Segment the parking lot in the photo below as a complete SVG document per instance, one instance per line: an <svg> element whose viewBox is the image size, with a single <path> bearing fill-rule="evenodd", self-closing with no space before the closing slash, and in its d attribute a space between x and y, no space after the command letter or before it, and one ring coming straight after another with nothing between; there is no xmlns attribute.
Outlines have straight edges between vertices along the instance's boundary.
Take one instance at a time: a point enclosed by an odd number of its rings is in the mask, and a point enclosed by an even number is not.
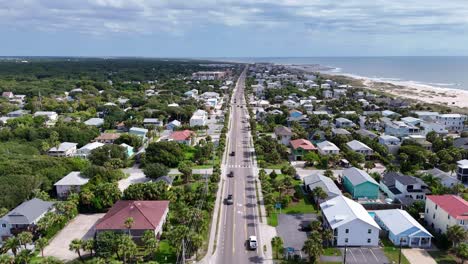
<svg viewBox="0 0 468 264"><path fill-rule="evenodd" d="M94 227L96 223L104 214L97 214L87 215L81 214L76 217L66 226L51 240L49 244L44 250L44 256L52 256L62 260L67 261L77 258L77 254L69 250L69 246L70 242L74 239L82 239L84 240L92 238L94 235Z"/></svg>
<svg viewBox="0 0 468 264"><path fill-rule="evenodd" d="M347 248L346 261L347 264L361 264L365 263L372 264L381 264L390 263L387 257L385 256L383 251L379 248ZM342 254L344 257L344 249L342 249Z"/></svg>
<svg viewBox="0 0 468 264"><path fill-rule="evenodd" d="M317 217L315 214L278 214L278 226L276 227L277 233L283 239L285 248L294 248L294 250L301 250L305 241L307 238L307 232L301 231L299 226L301 224L305 224L309 223Z"/></svg>

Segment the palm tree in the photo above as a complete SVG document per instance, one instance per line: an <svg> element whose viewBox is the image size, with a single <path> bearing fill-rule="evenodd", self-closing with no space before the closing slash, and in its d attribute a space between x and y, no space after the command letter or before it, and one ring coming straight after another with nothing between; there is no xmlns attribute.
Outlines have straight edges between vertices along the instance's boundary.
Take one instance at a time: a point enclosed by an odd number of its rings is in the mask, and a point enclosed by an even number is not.
<svg viewBox="0 0 468 264"><path fill-rule="evenodd" d="M21 245L23 245L25 249L27 248L27 244L32 242L33 236L34 235L30 232L24 231L26 232L21 232L21 233L17 235L19 241Z"/></svg>
<svg viewBox="0 0 468 264"><path fill-rule="evenodd" d="M313 231L306 241L305 241L304 245L302 249L304 252L308 254L310 263L316 263L317 260L323 252L323 247L322 243L323 243L320 235L317 231Z"/></svg>
<svg viewBox="0 0 468 264"><path fill-rule="evenodd" d="M311 222L310 225L312 231L319 231L319 233L322 229L322 225L320 221L316 220L315 220Z"/></svg>
<svg viewBox="0 0 468 264"><path fill-rule="evenodd" d="M464 193L465 191L465 186L463 184L459 183L457 184L455 184L452 188L452 192L458 195L461 193Z"/></svg>
<svg viewBox="0 0 468 264"><path fill-rule="evenodd" d="M60 260L54 257L48 256L49 257L42 258L40 261L41 264L62 264L64 263Z"/></svg>
<svg viewBox="0 0 468 264"><path fill-rule="evenodd" d="M276 236L272 238L272 245L276 248L275 252L276 250L276 259L279 259L279 253L283 248L283 241L281 237L277 236Z"/></svg>
<svg viewBox="0 0 468 264"><path fill-rule="evenodd" d="M130 229L131 229L134 223L134 219L132 217L128 217L125 221L124 224L128 231L128 234L131 235L130 233Z"/></svg>
<svg viewBox="0 0 468 264"><path fill-rule="evenodd" d="M38 239L37 239L35 243L35 247L41 251L41 256L44 257L44 252L43 252L45 247L46 247L48 243L48 239L46 237L42 237Z"/></svg>
<svg viewBox="0 0 468 264"><path fill-rule="evenodd" d="M0 263L7 264L13 264L15 263L15 259L10 255L6 254L1 254L0 257Z"/></svg>
<svg viewBox="0 0 468 264"><path fill-rule="evenodd" d="M323 175L329 178L333 179L335 178L334 175L333 171L328 169L326 170L325 170Z"/></svg>
<svg viewBox="0 0 468 264"><path fill-rule="evenodd" d="M131 236L126 235L122 235L117 247L118 247L117 251L118 251L120 256L122 256L123 263L126 264L128 260L130 260L136 255L137 251L138 251L137 246L131 237Z"/></svg>
<svg viewBox="0 0 468 264"><path fill-rule="evenodd" d="M320 202L328 197L328 195L321 187L317 186L312 191L312 193L316 202L317 207L318 207Z"/></svg>
<svg viewBox="0 0 468 264"><path fill-rule="evenodd" d="M19 253L15 258L15 263L22 264L26 264L30 263L30 261L33 256L32 251L28 249L25 249L20 252Z"/></svg>
<svg viewBox="0 0 468 264"><path fill-rule="evenodd" d="M91 252L90 253L92 257L93 255L93 251L95 247L95 240L93 239L89 239L85 241L84 241L82 245L82 249L85 251Z"/></svg>
<svg viewBox="0 0 468 264"><path fill-rule="evenodd" d="M322 238L325 242L326 245L329 246L331 241L333 240L334 236L333 231L329 229L324 229L322 232Z"/></svg>
<svg viewBox="0 0 468 264"><path fill-rule="evenodd" d="M69 246L69 250L77 253L81 261L83 261L80 250L81 250L83 243L84 242L80 239L73 239L70 244Z"/></svg>
<svg viewBox="0 0 468 264"><path fill-rule="evenodd" d="M460 243L462 244L458 245L455 251L456 255L461 259L461 264L464 264L464 262L467 258L468 260L468 243Z"/></svg>
<svg viewBox="0 0 468 264"><path fill-rule="evenodd" d="M375 166L374 162L370 161L366 161L368 162L365 162L364 166L366 169L369 174L369 171L375 167Z"/></svg>
<svg viewBox="0 0 468 264"><path fill-rule="evenodd" d="M142 240L143 242L149 255L151 255L152 258L154 258L154 254L156 250L158 245L158 241L155 236L154 232L147 230L146 232L145 230Z"/></svg>
<svg viewBox="0 0 468 264"><path fill-rule="evenodd" d="M5 242L3 246L3 247L6 251L11 250L14 256L15 256L16 258L18 249L21 245L20 242L17 237L11 236L13 237L8 238Z"/></svg>
<svg viewBox="0 0 468 264"><path fill-rule="evenodd" d="M452 242L452 246L455 248L459 243L466 240L468 236L468 233L462 226L458 225L454 225L447 228L447 238Z"/></svg>

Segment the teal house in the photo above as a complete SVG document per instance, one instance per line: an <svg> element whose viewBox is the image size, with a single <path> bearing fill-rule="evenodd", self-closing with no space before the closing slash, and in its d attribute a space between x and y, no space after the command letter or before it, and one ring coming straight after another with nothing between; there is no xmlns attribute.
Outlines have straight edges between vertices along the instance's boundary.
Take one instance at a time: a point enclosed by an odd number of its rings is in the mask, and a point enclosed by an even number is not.
<svg viewBox="0 0 468 264"><path fill-rule="evenodd" d="M353 167L343 171L343 184L346 191L350 193L354 199L364 198L371 199L377 199L379 192L379 184L368 174L364 171Z"/></svg>
<svg viewBox="0 0 468 264"><path fill-rule="evenodd" d="M134 149L133 147L128 145L124 143L120 144L120 146L122 146L124 148L128 158L129 157L130 157L134 155Z"/></svg>

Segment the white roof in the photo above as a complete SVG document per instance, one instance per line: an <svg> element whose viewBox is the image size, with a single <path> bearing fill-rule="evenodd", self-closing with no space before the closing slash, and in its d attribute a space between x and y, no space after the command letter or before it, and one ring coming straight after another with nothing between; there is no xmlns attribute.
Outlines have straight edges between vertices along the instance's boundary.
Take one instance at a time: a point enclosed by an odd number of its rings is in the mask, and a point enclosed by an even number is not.
<svg viewBox="0 0 468 264"><path fill-rule="evenodd" d="M104 124L104 119L100 118L91 118L89 119L84 122L84 124L92 126L96 126Z"/></svg>
<svg viewBox="0 0 468 264"><path fill-rule="evenodd" d="M458 166L462 168L468 168L468 160L461 160L457 162Z"/></svg>
<svg viewBox="0 0 468 264"><path fill-rule="evenodd" d="M48 151L58 151L63 152L61 151L66 151L74 147L77 147L75 146L79 144L78 143L64 142L63 143L59 143L61 144L57 147L59 148L55 147L52 148Z"/></svg>
<svg viewBox="0 0 468 264"><path fill-rule="evenodd" d="M324 142L317 143L317 147L323 150L340 150L334 143L327 141L322 141Z"/></svg>
<svg viewBox="0 0 468 264"><path fill-rule="evenodd" d="M353 150L373 150L365 144L359 141L355 140L354 140L347 143L346 144L347 146Z"/></svg>
<svg viewBox="0 0 468 264"><path fill-rule="evenodd" d="M73 171L71 172L60 180L55 183L54 186L80 186L86 184L89 180L89 179L81 177L81 173L78 171Z"/></svg>
<svg viewBox="0 0 468 264"><path fill-rule="evenodd" d="M100 147L104 146L105 144L98 142L92 142L90 143L89 143L80 148L80 150L93 150Z"/></svg>
<svg viewBox="0 0 468 264"><path fill-rule="evenodd" d="M207 114L207 112L203 110L199 109L194 112L192 117L201 116L206 116Z"/></svg>
<svg viewBox="0 0 468 264"><path fill-rule="evenodd" d="M458 118L465 117L465 115L457 114L440 114L439 117L448 118Z"/></svg>
<svg viewBox="0 0 468 264"><path fill-rule="evenodd" d="M34 116L50 116L57 115L57 113L52 111L38 111L34 113Z"/></svg>
<svg viewBox="0 0 468 264"><path fill-rule="evenodd" d="M415 117L407 116L409 117L405 117L401 118L402 121L411 123L414 122L421 122L422 120L418 118L413 118Z"/></svg>
<svg viewBox="0 0 468 264"><path fill-rule="evenodd" d="M350 199L341 195L320 204L321 210L322 208L322 213L325 217L330 225L332 229L334 229L344 224L348 223L357 219L362 221L376 228L380 229L379 225L375 221L368 213L362 205Z"/></svg>
<svg viewBox="0 0 468 264"><path fill-rule="evenodd" d="M382 135L378 137L386 141L392 140L400 142L398 141L400 141L399 138L395 137L396 136L386 135Z"/></svg>
<svg viewBox="0 0 468 264"><path fill-rule="evenodd" d="M411 236L414 234L421 232L425 233L429 236L433 237L425 228L404 210L396 209L392 209L390 210L378 210L374 211L376 216L383 222L388 229L390 231L394 234L397 235L407 231L413 228L417 228L407 236Z"/></svg>

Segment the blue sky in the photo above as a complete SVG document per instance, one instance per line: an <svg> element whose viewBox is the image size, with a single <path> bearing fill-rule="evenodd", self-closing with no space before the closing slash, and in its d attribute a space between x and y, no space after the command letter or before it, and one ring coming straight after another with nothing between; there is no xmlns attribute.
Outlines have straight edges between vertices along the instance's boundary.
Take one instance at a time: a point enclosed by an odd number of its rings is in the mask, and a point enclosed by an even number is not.
<svg viewBox="0 0 468 264"><path fill-rule="evenodd" d="M0 32L1 36L0 55L5 56L27 55L80 56L134 56L157 57L236 57L339 56L452 55L468 55L468 7L465 0L285 0L236 0L46 0L0 0Z"/></svg>

